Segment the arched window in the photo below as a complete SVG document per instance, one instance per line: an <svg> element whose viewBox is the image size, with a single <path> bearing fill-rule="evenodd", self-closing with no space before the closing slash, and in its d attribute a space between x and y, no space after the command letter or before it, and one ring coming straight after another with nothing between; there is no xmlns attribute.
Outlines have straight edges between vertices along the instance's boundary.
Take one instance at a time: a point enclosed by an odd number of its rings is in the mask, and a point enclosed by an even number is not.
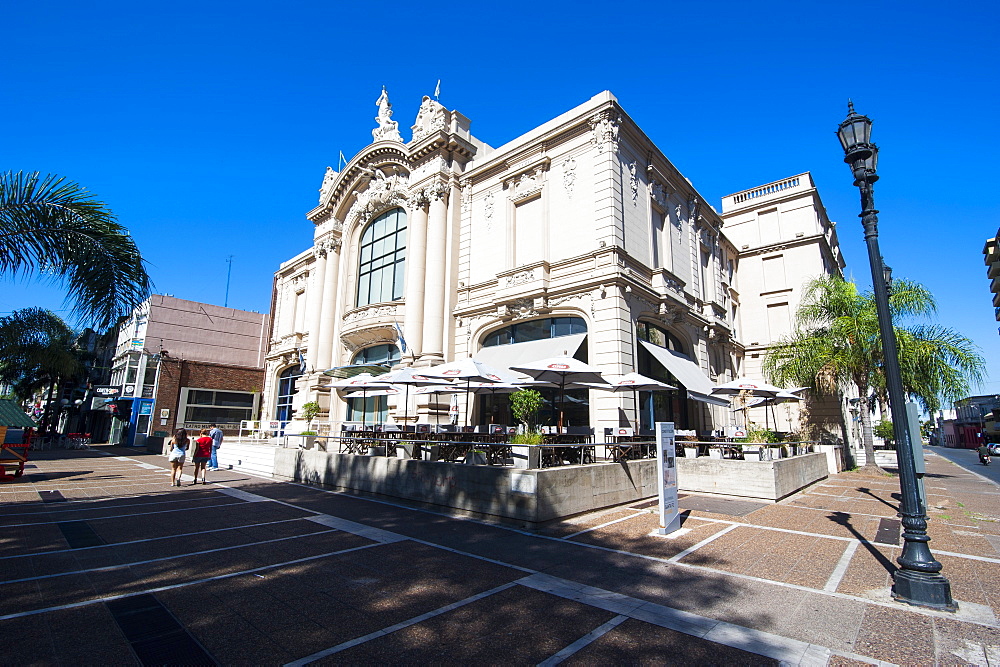
<svg viewBox="0 0 1000 667"><path fill-rule="evenodd" d="M404 297L404 284L407 222L405 211L399 207L379 215L362 232L359 250L360 255L357 306L398 300Z"/></svg>
<svg viewBox="0 0 1000 667"><path fill-rule="evenodd" d="M292 407L293 397L296 392L295 384L297 379L301 376L300 365L295 365L288 368L279 375L275 419L282 422L282 426L292 419Z"/></svg>
<svg viewBox="0 0 1000 667"><path fill-rule="evenodd" d="M674 422L678 428L689 429L688 412L688 402L685 395L680 391L639 392L640 412L640 429L652 429L655 422ZM636 325L637 339L683 354L686 353L683 343L676 335L654 324L639 321ZM641 345L636 344L638 373L680 388L681 386L675 377L651 354Z"/></svg>
<svg viewBox="0 0 1000 667"><path fill-rule="evenodd" d="M586 321L579 317L552 317L519 322L491 332L483 342L483 348L490 348L587 333ZM588 426L590 421L589 389L567 389L562 403L564 424L574 426ZM510 411L509 398L506 394L486 394L479 397L479 415L482 422L512 424L516 423ZM539 416L539 423L545 425L555 425L558 420L559 389L539 388L544 400ZM584 339L571 356L586 363L588 359L588 344Z"/></svg>
<svg viewBox="0 0 1000 667"><path fill-rule="evenodd" d="M583 333L587 332L586 322L581 317L553 317L555 318L538 319L514 324L490 333L483 342L483 347L487 347L518 343Z"/></svg>
<svg viewBox="0 0 1000 667"><path fill-rule="evenodd" d="M363 421L369 423L375 423L384 422L387 417L387 402L384 396L351 398L347 400L348 406L347 421ZM400 351L395 345L382 344L363 349L354 356L351 364L363 364L380 365L391 367L400 360Z"/></svg>

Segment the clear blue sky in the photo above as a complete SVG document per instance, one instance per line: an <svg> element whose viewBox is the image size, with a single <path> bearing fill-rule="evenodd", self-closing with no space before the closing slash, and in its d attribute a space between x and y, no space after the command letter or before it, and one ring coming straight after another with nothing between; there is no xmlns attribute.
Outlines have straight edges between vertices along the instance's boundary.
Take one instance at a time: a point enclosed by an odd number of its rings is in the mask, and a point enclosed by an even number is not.
<svg viewBox="0 0 1000 667"><path fill-rule="evenodd" d="M981 249L1000 225L997 160L1000 153L998 57L1000 14L996 3L869 2L863 5L828 2L547 2L469 3L440 4L240 1L151 3L54 1L4 3L0 38L6 58L0 93L0 170L35 170L67 176L100 195L131 231L148 261L157 292L222 305L226 296L227 256L233 256L229 306L267 312L273 273L280 263L311 245L312 226L303 215L315 205L324 169L370 143L378 94L385 84L405 138L420 102L441 78L441 102L471 118L475 135L496 147L608 88L668 157L716 208L725 194L810 170L838 230L850 273L863 285L871 284L857 198L834 133L850 98L875 121L873 136L881 148L877 192L883 254L897 275L925 283L939 299L939 321L976 340L989 362L990 381L980 391L1000 394L1000 344ZM0 282L0 314L36 304L65 312L61 292L32 282Z"/></svg>

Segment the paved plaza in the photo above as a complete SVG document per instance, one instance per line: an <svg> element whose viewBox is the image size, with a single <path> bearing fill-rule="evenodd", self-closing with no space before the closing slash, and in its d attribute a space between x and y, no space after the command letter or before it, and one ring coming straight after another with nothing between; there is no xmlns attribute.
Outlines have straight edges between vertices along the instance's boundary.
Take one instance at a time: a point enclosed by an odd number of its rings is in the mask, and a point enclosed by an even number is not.
<svg viewBox="0 0 1000 667"><path fill-rule="evenodd" d="M899 546L898 480L845 472L773 505L681 494L683 533L670 539L649 535L657 526L654 503L647 501L567 520L534 532L404 506L387 499L365 498L228 471L209 473L209 483L171 488L164 457L110 446L83 451L38 452L22 478L0 485L0 628L5 639L2 664L476 664L828 664L1000 664L1000 569L1000 487L930 452L927 458L931 545L961 607L955 615L900 606L889 598L890 575Z"/></svg>

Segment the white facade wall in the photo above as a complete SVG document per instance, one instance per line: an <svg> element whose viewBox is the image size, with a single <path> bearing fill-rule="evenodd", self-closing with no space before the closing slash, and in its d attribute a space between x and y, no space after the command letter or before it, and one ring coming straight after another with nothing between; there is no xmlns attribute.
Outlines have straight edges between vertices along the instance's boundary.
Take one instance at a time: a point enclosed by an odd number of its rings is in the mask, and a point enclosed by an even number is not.
<svg viewBox="0 0 1000 667"><path fill-rule="evenodd" d="M577 316L587 321L589 361L611 377L636 370L635 323L651 322L674 333L712 382L732 380L743 357L743 345L734 335L739 310L748 298L736 290L729 266L761 296L768 291L743 275L742 254L723 230L723 220L630 119L608 91L495 149L471 135L469 119L424 97L409 142L401 136L385 95L379 100L379 126L372 132L375 140L338 173L329 168L320 193L320 204L307 215L315 226L315 246L283 264L276 274L272 331L267 362L264 419L274 412L277 376L304 355L308 372L299 382L295 405L317 399L329 419L342 420L346 405L328 390L323 369L350 364L358 351L374 345L399 343L398 324L409 346L401 363L422 367L477 353L486 334L515 322L544 317ZM406 280L404 299L356 307L360 235L370 220L397 206L407 215ZM591 426L618 426L623 416L634 420L632 396L592 391ZM705 433L731 422L730 410L691 401L688 410L697 429ZM792 236L810 231L809 211L789 208L781 223ZM418 418L427 420L427 404L418 402ZM756 336L757 320L743 319ZM784 281L797 280L794 270Z"/></svg>

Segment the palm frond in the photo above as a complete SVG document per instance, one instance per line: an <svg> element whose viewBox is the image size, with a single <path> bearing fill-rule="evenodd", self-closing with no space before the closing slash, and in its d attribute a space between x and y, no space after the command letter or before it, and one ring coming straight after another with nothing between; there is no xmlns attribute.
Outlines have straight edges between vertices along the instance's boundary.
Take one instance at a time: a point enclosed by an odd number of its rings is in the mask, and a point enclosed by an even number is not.
<svg viewBox="0 0 1000 667"><path fill-rule="evenodd" d="M14 275L47 273L66 286L74 314L100 328L108 327L119 317L129 313L150 295L151 285L142 257L127 229L118 223L112 213L88 191L77 184L53 175L9 171L0 174L0 272Z"/></svg>

